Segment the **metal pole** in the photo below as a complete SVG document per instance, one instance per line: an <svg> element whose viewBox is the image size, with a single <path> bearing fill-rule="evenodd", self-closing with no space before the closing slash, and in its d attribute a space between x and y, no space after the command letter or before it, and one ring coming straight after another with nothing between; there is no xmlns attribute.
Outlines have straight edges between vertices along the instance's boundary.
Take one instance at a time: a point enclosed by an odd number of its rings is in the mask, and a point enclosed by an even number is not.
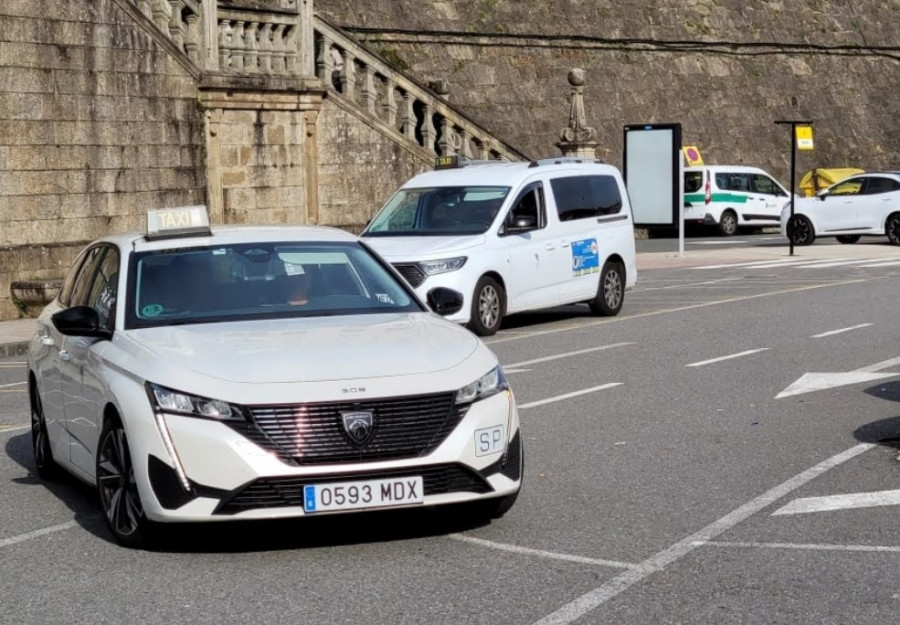
<svg viewBox="0 0 900 625"><path fill-rule="evenodd" d="M795 180L796 158L796 122L792 122L791 127L791 185L789 190L790 194L790 217L788 223L789 227L793 223L795 204ZM793 239L789 234L789 255L794 256L794 248Z"/></svg>

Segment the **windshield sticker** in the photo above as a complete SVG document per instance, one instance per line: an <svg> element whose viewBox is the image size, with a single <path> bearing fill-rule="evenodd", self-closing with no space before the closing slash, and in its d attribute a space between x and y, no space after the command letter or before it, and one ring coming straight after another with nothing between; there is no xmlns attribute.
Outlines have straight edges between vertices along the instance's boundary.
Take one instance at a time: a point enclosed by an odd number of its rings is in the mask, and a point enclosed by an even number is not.
<svg viewBox="0 0 900 625"><path fill-rule="evenodd" d="M164 309L162 305L158 304L151 304L144 306L141 312L142 317L153 317L157 316L162 313Z"/></svg>
<svg viewBox="0 0 900 625"><path fill-rule="evenodd" d="M599 263L598 246L595 238L571 242L572 258L573 276L581 276L599 272Z"/></svg>

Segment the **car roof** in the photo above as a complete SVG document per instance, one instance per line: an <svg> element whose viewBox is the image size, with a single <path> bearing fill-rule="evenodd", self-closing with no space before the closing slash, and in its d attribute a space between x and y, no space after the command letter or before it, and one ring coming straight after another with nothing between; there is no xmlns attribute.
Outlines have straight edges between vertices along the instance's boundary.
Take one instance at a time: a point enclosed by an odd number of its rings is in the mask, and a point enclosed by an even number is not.
<svg viewBox="0 0 900 625"><path fill-rule="evenodd" d="M203 235L159 238L147 241L144 232L128 232L107 236L95 241L112 243L123 249L132 249L137 252L177 248L200 247L223 244L290 241L295 242L355 242L359 239L349 232L336 228L319 226L268 225L229 225L211 227L212 235Z"/></svg>
<svg viewBox="0 0 900 625"><path fill-rule="evenodd" d="M457 186L515 186L533 175L546 173L555 174L563 173L582 174L590 173L610 175L619 172L614 166L597 161L584 159L569 159L560 157L556 159L544 159L539 161L523 162L489 161L471 161L462 166L425 172L414 177L405 183L401 188L415 188Z"/></svg>

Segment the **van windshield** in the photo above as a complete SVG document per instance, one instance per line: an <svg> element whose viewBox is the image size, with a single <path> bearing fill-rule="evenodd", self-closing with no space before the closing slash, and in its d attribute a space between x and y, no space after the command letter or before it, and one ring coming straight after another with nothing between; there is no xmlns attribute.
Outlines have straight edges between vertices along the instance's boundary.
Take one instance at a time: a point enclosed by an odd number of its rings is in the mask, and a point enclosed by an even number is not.
<svg viewBox="0 0 900 625"><path fill-rule="evenodd" d="M478 234L486 232L493 222L510 190L510 187L468 186L403 189L396 193L375 218L362 236L436 236Z"/></svg>

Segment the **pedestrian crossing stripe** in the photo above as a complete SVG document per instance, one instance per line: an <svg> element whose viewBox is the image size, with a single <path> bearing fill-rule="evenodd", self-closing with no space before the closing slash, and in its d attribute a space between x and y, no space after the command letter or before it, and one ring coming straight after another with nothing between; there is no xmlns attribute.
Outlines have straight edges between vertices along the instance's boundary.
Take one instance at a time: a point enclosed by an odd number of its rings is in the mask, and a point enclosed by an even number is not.
<svg viewBox="0 0 900 625"><path fill-rule="evenodd" d="M900 260L864 259L855 259L840 258L836 259L817 259L813 260L805 259L789 260L791 259L763 261L754 261L697 266L691 269L698 270L736 268L752 270L759 269L793 268L804 269L815 269L837 267L849 267L872 268L900 266Z"/></svg>

